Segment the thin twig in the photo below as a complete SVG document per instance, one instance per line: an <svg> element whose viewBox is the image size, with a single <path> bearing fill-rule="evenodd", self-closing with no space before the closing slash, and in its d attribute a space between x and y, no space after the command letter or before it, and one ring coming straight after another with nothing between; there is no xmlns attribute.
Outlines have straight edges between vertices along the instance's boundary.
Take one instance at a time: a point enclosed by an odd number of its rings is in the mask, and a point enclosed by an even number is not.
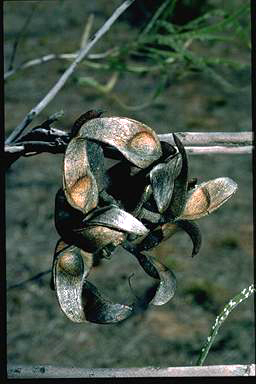
<svg viewBox="0 0 256 384"><path fill-rule="evenodd" d="M28 15L19 33L14 42L12 52L8 69L8 71L11 71L13 67L13 65L15 58L19 42L24 34L35 11L39 4L39 2L37 2L33 7L31 12Z"/></svg>
<svg viewBox="0 0 256 384"><path fill-rule="evenodd" d="M93 24L94 20L94 16L92 13L89 17L84 29L84 31L81 40L80 45L80 49L83 49L86 45L88 42L91 31Z"/></svg>
<svg viewBox="0 0 256 384"><path fill-rule="evenodd" d="M87 45L82 49L80 51L78 56L62 75L57 82L53 87L41 101L27 114L23 120L15 129L6 140L6 144L9 144L15 141L32 120L36 116L45 108L56 95L64 85L75 69L78 64L82 61L89 51L96 43L110 28L117 19L135 0L126 0L122 5L118 7L112 15L89 41Z"/></svg>
<svg viewBox="0 0 256 384"><path fill-rule="evenodd" d="M52 54L45 55L41 57L26 61L19 66L10 70L6 71L4 75L4 80L8 80L7 79L12 76L19 71L33 66L43 64L50 61L55 60L73 60L77 58L79 53L80 52L74 52L74 53ZM116 48L112 48L104 52L100 53L90 54L86 57L91 60L96 60L105 58L112 54L116 51Z"/></svg>
<svg viewBox="0 0 256 384"><path fill-rule="evenodd" d="M9 168L13 162L14 162L21 156L27 156L36 155L43 152L56 153L64 153L67 145L70 139L69 133L55 128L51 127L51 124L60 118L64 113L63 111L59 111L52 115L40 125L35 127L28 133L20 137L19 142L17 142L13 145L6 145L5 148L4 164L1 165L5 169Z"/></svg>
<svg viewBox="0 0 256 384"><path fill-rule="evenodd" d="M52 270L53 269L48 269L48 270L41 272L30 278L18 283L11 285L7 288L7 291L17 288L20 288L24 286L29 282L37 280L43 276L50 273Z"/></svg>
<svg viewBox="0 0 256 384"><path fill-rule="evenodd" d="M167 7L169 5L170 1L171 0L167 0L163 2L157 10L150 21L146 26L144 30L142 31L141 36L141 37L146 35L147 34L148 34L155 24L155 23L160 16ZM172 9L173 9L174 5L175 7L176 0L174 0L171 5Z"/></svg>

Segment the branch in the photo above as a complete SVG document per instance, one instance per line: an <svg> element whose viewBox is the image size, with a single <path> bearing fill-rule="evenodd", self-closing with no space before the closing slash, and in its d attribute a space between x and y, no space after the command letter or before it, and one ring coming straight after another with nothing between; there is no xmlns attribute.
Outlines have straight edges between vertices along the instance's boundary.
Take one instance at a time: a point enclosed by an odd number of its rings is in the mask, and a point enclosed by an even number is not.
<svg viewBox="0 0 256 384"><path fill-rule="evenodd" d="M239 145L252 145L252 132L176 132L182 142L184 146L193 145L228 145L232 146ZM169 134L162 134L158 135L160 139L168 142L173 145L175 144L173 139L172 134L168 133Z"/></svg>
<svg viewBox="0 0 256 384"><path fill-rule="evenodd" d="M233 146L218 146L198 147L186 147L185 145L185 150L186 150L188 154L194 154L192 155L201 154L251 154L252 152L253 147L251 146L231 147Z"/></svg>
<svg viewBox="0 0 256 384"><path fill-rule="evenodd" d="M201 367L190 366L184 367L172 367L162 368L156 367L134 368L86 368L66 367L62 367L47 365L16 365L10 364L7 368L8 379L16 378L20 379L29 378L77 378L100 378L137 377L180 377L201 376L205 377L210 376L255 376L255 364L241 365L216 365Z"/></svg>
<svg viewBox="0 0 256 384"><path fill-rule="evenodd" d="M27 114L23 120L15 129L6 140L6 144L9 144L13 142L18 138L25 128L29 125L33 118L39 114L51 101L61 89L64 85L75 69L78 64L82 61L89 51L96 43L110 28L117 19L135 0L126 0L122 5L118 7L112 15L89 41L87 45L79 51L78 55L74 61L67 69L59 79L52 89L48 92L46 96Z"/></svg>
<svg viewBox="0 0 256 384"><path fill-rule="evenodd" d="M14 284L9 286L7 289L7 291L17 288L20 288L24 286L29 282L34 281L39 279L43 276L51 272L52 270L53 269L48 269L48 270L41 272L32 277L25 280L19 283Z"/></svg>
<svg viewBox="0 0 256 384"><path fill-rule="evenodd" d="M177 134L185 147L188 154L209 154L213 153L226 154L252 154L252 132L178 132ZM168 133L169 134L162 134L158 135L159 139L167 142L173 145L175 145L172 134Z"/></svg>
<svg viewBox="0 0 256 384"><path fill-rule="evenodd" d="M41 57L30 60L23 63L19 66L13 69L9 70L4 73L4 80L6 80L10 77L12 76L19 71L33 66L38 65L54 60L73 60L77 58L79 53L80 52L76 52L72 53L52 54L45 55ZM92 60L105 58L117 50L114 48L112 48L102 53L88 54L88 59Z"/></svg>
<svg viewBox="0 0 256 384"><path fill-rule="evenodd" d="M36 155L43 152L56 153L64 153L67 145L70 139L70 135L67 132L51 127L52 123L57 120L63 115L63 111L55 113L51 116L39 126L34 127L30 132L22 136L19 141L12 145L5 145L5 149L2 168L6 169L21 156L27 156Z"/></svg>
<svg viewBox="0 0 256 384"><path fill-rule="evenodd" d="M252 132L232 132L228 133L224 132L213 132L209 133L203 132L181 132L176 133L180 138L188 154L192 155L199 154L252 154ZM21 156L27 156L36 155L43 152L54 153L64 153L67 145L70 139L70 134L66 132L53 128L50 128L50 124L55 116L55 121L58 114L55 114L47 120L40 126L33 128L31 132L21 137L20 140L13 145L5 145L5 157L4 159L6 163L5 168L7 168ZM158 134L159 139L174 145L172 134ZM105 147L111 152L116 153L115 149Z"/></svg>

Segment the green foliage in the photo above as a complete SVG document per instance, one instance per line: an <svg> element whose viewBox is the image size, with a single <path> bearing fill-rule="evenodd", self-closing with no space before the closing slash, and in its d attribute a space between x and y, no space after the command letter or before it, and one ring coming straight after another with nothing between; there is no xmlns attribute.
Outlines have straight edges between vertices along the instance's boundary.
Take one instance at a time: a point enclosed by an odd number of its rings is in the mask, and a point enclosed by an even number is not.
<svg viewBox="0 0 256 384"><path fill-rule="evenodd" d="M223 9L211 9L199 17L182 25L177 25L170 21L176 4L176 0L164 0L146 26L132 42L126 42L120 46L116 46L112 53L102 61L93 62L94 68L110 72L114 71L120 74L131 73L137 76L153 74L157 76L160 85L147 102L135 107L130 107L121 102L119 97L111 95L124 108L134 110L144 108L162 94L169 79L174 77L178 79L195 72L200 73L215 81L227 91L241 91L241 87L233 84L222 71L238 72L249 68L249 64L237 59L222 57L216 57L214 47L218 44L226 44L229 48L234 46L251 49L250 36L250 25L249 21L250 9L248 0L230 14ZM101 92L99 84L95 85L93 80L89 83L97 92ZM85 61L85 65L91 66L92 62ZM109 89L105 95L111 93L113 89ZM90 85L87 80L86 85Z"/></svg>

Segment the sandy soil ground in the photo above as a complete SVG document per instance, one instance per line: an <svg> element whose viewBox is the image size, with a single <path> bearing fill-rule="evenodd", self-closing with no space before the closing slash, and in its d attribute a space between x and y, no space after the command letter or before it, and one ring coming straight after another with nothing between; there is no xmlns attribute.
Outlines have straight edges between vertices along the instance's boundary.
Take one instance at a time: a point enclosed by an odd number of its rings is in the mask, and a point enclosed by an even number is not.
<svg viewBox="0 0 256 384"><path fill-rule="evenodd" d="M199 182L222 176L229 176L238 183L239 188L235 196L220 209L211 215L198 221L202 231L203 243L201 251L195 258L191 258L191 242L185 233L178 234L154 250L153 254L172 267L177 277L178 286L175 297L167 304L161 307L151 307L145 312L117 325L74 324L63 315L57 303L55 293L49 288L50 274L23 287L7 291L7 350L9 363L30 364L45 364L82 367L101 367L186 366L195 364L200 350L208 335L217 315L230 298L253 282L252 164L251 155L199 155L189 157L190 177L198 177ZM88 109L99 108L106 110L106 116L128 116L148 124L158 133L190 131L209 131L238 132L251 130L251 114L250 85L242 92L228 93L205 76L198 74L187 76L183 79L174 79L168 88L150 108L135 112L125 111L111 99L100 96L91 88L78 86L75 80L78 75L88 75L88 70L81 65L79 70L46 109L35 120L31 126L36 126L54 112L64 109L65 117L54 126L67 130L79 115ZM38 156L20 159L6 172L6 210L7 286L17 283L51 267L54 249L58 236L54 226L54 197L61 184L62 168L62 155L43 154ZM107 7L103 1L92 2L59 0L55 1L44 1L36 12L17 50L17 63L53 52L73 52L78 48L80 37L89 14L95 12L95 32L120 2L113 0ZM22 71L5 84L5 104L6 136L22 120L24 116L47 92L67 66L67 62L54 61ZM254 322L253 301L252 297L232 312L220 331L207 359L207 364L241 364L254 362ZM119 249L109 261L105 261L95 268L91 276L93 281L110 297L121 302L128 302L134 299L128 285L128 277L134 272L132 283L137 296L150 282L130 255ZM34 1L13 1L4 3L5 53L5 65L9 62L13 43ZM114 90L125 102L133 105L140 104L147 99L158 79L149 76L138 79L126 74L120 80ZM94 52L99 52L126 38L131 39L134 32L123 18L95 47ZM245 61L250 62L250 55L247 50L220 44L217 53L230 57L235 55ZM244 78L249 78L250 74L246 73L237 80L244 87ZM104 82L108 77L103 73L96 78Z"/></svg>

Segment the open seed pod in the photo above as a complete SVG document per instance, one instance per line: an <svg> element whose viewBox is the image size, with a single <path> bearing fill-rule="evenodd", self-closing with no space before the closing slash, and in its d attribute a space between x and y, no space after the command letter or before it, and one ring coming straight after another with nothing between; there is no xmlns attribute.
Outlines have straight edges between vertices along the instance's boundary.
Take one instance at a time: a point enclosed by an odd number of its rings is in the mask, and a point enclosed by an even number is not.
<svg viewBox="0 0 256 384"><path fill-rule="evenodd" d="M124 320L132 314L133 308L132 306L114 303L102 296L95 286L86 280L92 266L92 254L87 253L74 246L66 245L62 240L57 243L53 268L53 273L54 285L59 303L62 310L69 319L78 323L89 321L95 323L106 324L118 322Z"/></svg>
<svg viewBox="0 0 256 384"><path fill-rule="evenodd" d="M173 272L161 263L151 257L145 255L140 252L136 246L128 242L123 243L123 247L127 250L134 256L135 256L141 266L147 274L155 279L159 280L157 288L153 296L148 304L158 305L162 305L168 302L174 295L176 288L176 278Z"/></svg>
<svg viewBox="0 0 256 384"><path fill-rule="evenodd" d="M143 236L150 231L137 219L132 215L125 211L113 205L111 205L106 207L95 210L86 216L84 222L88 226L96 225L100 225L115 229L129 233Z"/></svg>
<svg viewBox="0 0 256 384"><path fill-rule="evenodd" d="M98 202L98 192L99 194L97 183L94 175L91 171L89 161L87 154L87 150L86 141L76 137L71 140L67 147L64 158L63 188L67 199L69 203L72 207L81 211L85 214L97 206Z"/></svg>
<svg viewBox="0 0 256 384"><path fill-rule="evenodd" d="M107 227L103 225L93 225L89 226L85 226L84 228L78 229L74 231L76 235L80 237L80 246L88 252L94 253L106 247L112 246L114 248L121 244L125 240L127 235L123 232L112 228Z"/></svg>
<svg viewBox="0 0 256 384"><path fill-rule="evenodd" d="M59 234L63 238L70 237L72 231L76 228L80 227L84 216L82 212L72 207L68 202L63 189L61 187L56 194L55 201L55 226Z"/></svg>
<svg viewBox="0 0 256 384"><path fill-rule="evenodd" d="M171 200L175 181L181 170L181 155L179 154L172 158L167 162L161 163L156 165L150 172L150 180L154 196L159 212L162 213L168 208Z"/></svg>
<svg viewBox="0 0 256 384"><path fill-rule="evenodd" d="M84 309L86 320L90 322L102 324L108 324L120 322L125 320L132 315L134 310L133 305L129 305L114 303L110 300L104 297L95 286L88 281L86 281L83 286L82 297L84 301Z"/></svg>
<svg viewBox="0 0 256 384"><path fill-rule="evenodd" d="M198 225L197 224L190 221L184 220L178 220L172 223L166 223L162 225L161 224L162 236L162 241L164 241L168 239L174 235L174 234L183 230L184 231L188 234L191 239L193 244L192 257L196 255L199 251L202 243L202 238L200 230Z"/></svg>
<svg viewBox="0 0 256 384"><path fill-rule="evenodd" d="M183 211L180 217L182 219L189 219L191 220L198 219L214 211L227 201L236 192L237 188L237 184L233 180L228 177L221 177L203 183L195 187L190 193Z"/></svg>
<svg viewBox="0 0 256 384"><path fill-rule="evenodd" d="M173 297L175 293L176 289L176 278L172 270L171 270L165 266L161 263L155 260L151 261L157 270L160 280L160 282L155 295L153 299L152 299L150 303L154 305L163 305L170 301Z"/></svg>
<svg viewBox="0 0 256 384"><path fill-rule="evenodd" d="M166 240L173 236L176 233L180 231L185 231L189 236L193 244L192 257L196 255L199 251L201 246L202 240L201 232L200 231L199 226L195 223L191 221L185 220L176 220L171 223L166 223L158 226L145 237L137 240L137 247L139 251L146 251L154 248L160 244L161 242Z"/></svg>
<svg viewBox="0 0 256 384"><path fill-rule="evenodd" d="M141 305L163 305L173 297L176 289L176 279L174 273L153 257L144 254L172 236L179 231L185 231L191 238L193 245L192 256L198 253L202 242L201 234L198 225L191 220L203 217L217 209L235 193L238 185L230 178L222 177L197 185L196 179L188 182L188 160L184 146L177 136L173 134L175 146L159 140L155 132L146 125L132 119L116 117L102 118L99 111L89 111L81 116L74 124L64 158L63 188L57 192L55 206L55 222L56 228L62 239L57 243L53 265L53 282L61 308L68 318L75 322L84 322L88 321L103 324L115 323L126 319L138 311ZM115 248L120 245L134 255L145 272L156 281L150 292L137 302L128 305L115 303L102 295L94 285L87 280L94 259L109 258ZM120 161L105 170L104 157L109 156Z"/></svg>
<svg viewBox="0 0 256 384"><path fill-rule="evenodd" d="M173 272L158 261L153 259L154 258L146 256L140 253L136 253L135 255L143 269L152 277L159 279L159 283L154 296L150 302L150 304L157 305L162 305L166 303L172 299L175 293L176 289L176 278Z"/></svg>
<svg viewBox="0 0 256 384"><path fill-rule="evenodd" d="M74 322L82 322L86 320L83 308L82 293L83 282L89 273L92 266L92 254L87 253L80 249L74 246L67 245L64 241L60 240L57 244L55 252L55 257L53 267L53 281L59 303L62 310L68 318Z"/></svg>
<svg viewBox="0 0 256 384"><path fill-rule="evenodd" d="M109 144L118 150L127 159L132 163L141 168L145 168L160 157L162 153L159 139L154 131L143 123L128 118L116 117L104 117L102 118L95 118L85 123L79 130L78 137L90 139Z"/></svg>
<svg viewBox="0 0 256 384"><path fill-rule="evenodd" d="M201 246L202 240L202 236L198 225L195 223L191 221L185 220L176 220L175 224L180 228L184 230L189 236L191 239L193 244L192 257L194 257L199 251Z"/></svg>
<svg viewBox="0 0 256 384"><path fill-rule="evenodd" d="M179 217L184 208L186 201L188 185L188 162L186 152L183 145L176 135L173 133L173 137L181 156L182 163L179 174L175 179L172 193L171 202L167 211L167 218L169 215L173 218Z"/></svg>

